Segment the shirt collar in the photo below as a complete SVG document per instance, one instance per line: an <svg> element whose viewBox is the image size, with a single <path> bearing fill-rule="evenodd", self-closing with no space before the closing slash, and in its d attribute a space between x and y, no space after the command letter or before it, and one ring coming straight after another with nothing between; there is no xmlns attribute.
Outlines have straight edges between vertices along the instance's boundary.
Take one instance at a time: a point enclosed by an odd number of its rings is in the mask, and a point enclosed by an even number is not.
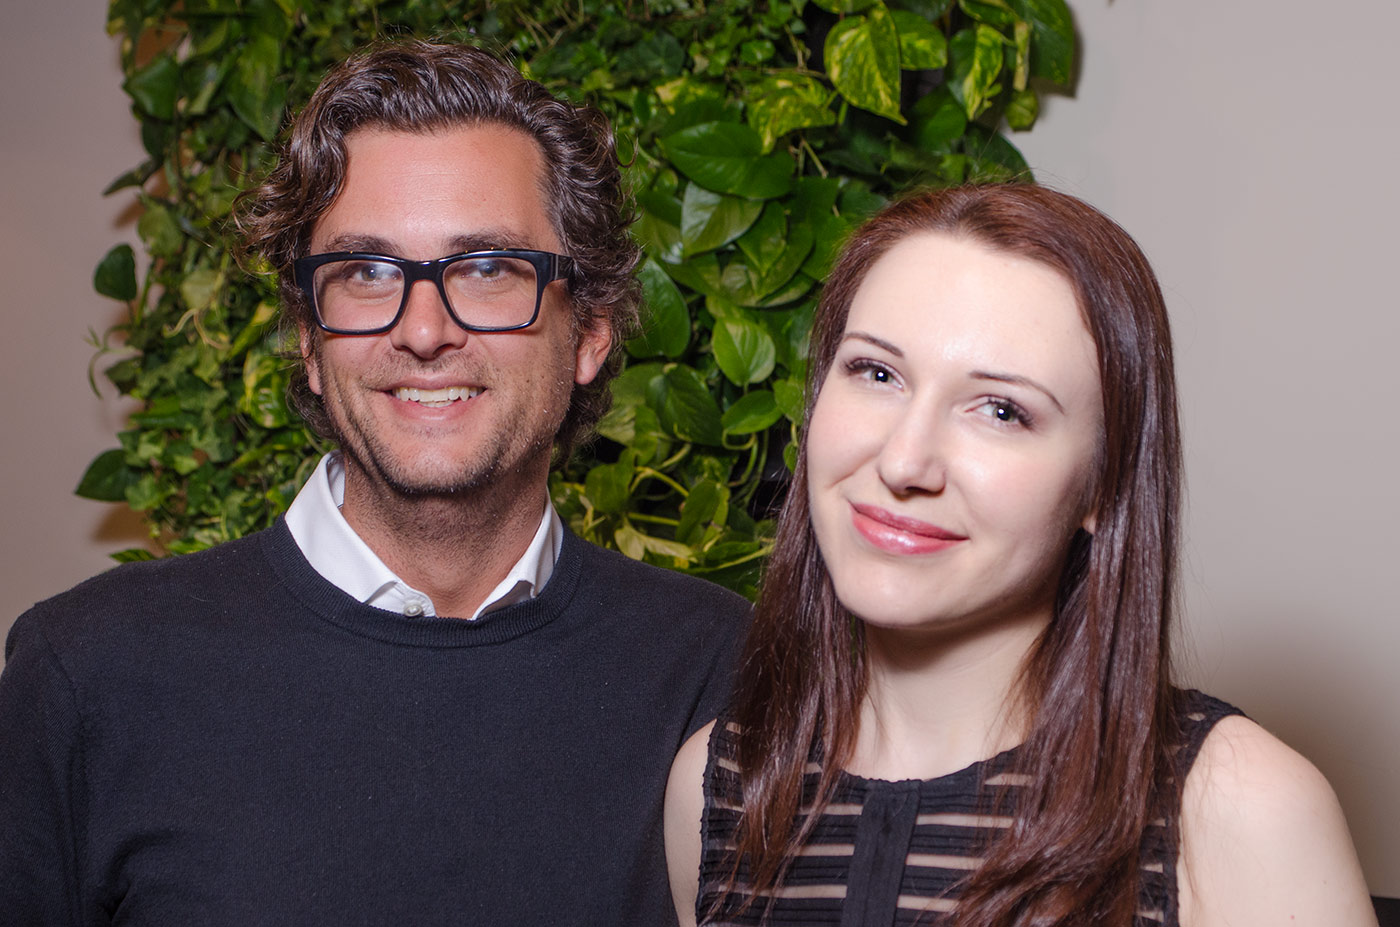
<svg viewBox="0 0 1400 927"><path fill-rule="evenodd" d="M286 523L299 549L319 575L362 603L413 617L435 616L437 612L429 596L403 582L356 533L339 511L344 499L345 472L339 451L324 456L285 514ZM472 614L471 619L538 595L550 578L562 546L564 527L552 505L546 505L541 522L523 555Z"/></svg>

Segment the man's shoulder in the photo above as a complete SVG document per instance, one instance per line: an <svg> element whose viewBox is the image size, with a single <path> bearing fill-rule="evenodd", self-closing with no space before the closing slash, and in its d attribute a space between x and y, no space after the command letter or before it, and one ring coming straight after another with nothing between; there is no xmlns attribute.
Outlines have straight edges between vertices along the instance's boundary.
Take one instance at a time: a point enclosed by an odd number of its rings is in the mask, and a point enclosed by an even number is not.
<svg viewBox="0 0 1400 927"><path fill-rule="evenodd" d="M16 638L35 633L42 634L55 648L74 642L93 644L108 636L125 637L133 632L159 633L164 627L185 617L218 611L220 602L231 602L265 584L271 566L262 551L267 530L199 552L121 564L35 605L16 621L7 649L14 646Z"/></svg>
<svg viewBox="0 0 1400 927"><path fill-rule="evenodd" d="M605 599L614 607L633 608L655 613L705 615L725 623L746 623L752 607L749 601L736 593L708 580L634 560L619 552L597 546L571 535L569 540L576 545L582 561L581 586L595 601Z"/></svg>
<svg viewBox="0 0 1400 927"><path fill-rule="evenodd" d="M710 581L639 562L615 551L597 548L570 535L572 568L580 571L568 605L572 620L563 623L588 639L591 671L626 680L628 690L655 700L649 709L636 702L637 718L652 717L642 725L655 725L663 715L673 726L665 739L663 771L686 736L716 716L728 699L740 646L745 637L752 607L747 599Z"/></svg>
<svg viewBox="0 0 1400 927"><path fill-rule="evenodd" d="M261 571L266 563L262 550L265 536L279 529L272 528L196 552L121 564L41 603L37 607L62 608L73 603L140 600L145 601L153 597L179 595L189 585L207 588L236 579L250 571Z"/></svg>

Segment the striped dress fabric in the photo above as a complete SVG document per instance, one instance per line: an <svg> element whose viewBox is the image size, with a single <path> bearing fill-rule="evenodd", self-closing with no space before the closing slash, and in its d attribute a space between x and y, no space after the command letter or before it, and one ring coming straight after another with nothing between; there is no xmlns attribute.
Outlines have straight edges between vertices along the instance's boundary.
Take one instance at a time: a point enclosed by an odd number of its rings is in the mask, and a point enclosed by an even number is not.
<svg viewBox="0 0 1400 927"><path fill-rule="evenodd" d="M1014 771L1017 750L1013 749L935 780L874 781L842 773L832 800L777 891L744 908L747 873L741 866L735 891L726 891L732 865L733 837L742 809L742 790L736 762L737 726L721 718L711 737L705 777L698 921L719 927L766 924L775 927L908 927L945 925L956 905L959 885L979 864L983 846L1011 823L1008 817L994 813L998 795L1013 804L1027 777ZM1137 927L1177 927L1176 822L1174 815L1152 822L1144 836ZM1185 775L1213 724L1239 710L1192 690L1185 694L1185 731L1177 752L1177 775ZM804 802L811 802L819 767L809 762L804 783Z"/></svg>

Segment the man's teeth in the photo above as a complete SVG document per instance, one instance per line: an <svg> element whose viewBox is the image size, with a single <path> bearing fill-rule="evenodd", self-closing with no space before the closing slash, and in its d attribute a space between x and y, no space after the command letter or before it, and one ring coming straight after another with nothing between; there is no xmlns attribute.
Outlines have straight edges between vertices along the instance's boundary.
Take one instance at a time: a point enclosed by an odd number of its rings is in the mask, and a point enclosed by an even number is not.
<svg viewBox="0 0 1400 927"><path fill-rule="evenodd" d="M465 400L473 398L480 394L482 388L476 387L451 387L443 389L437 389L399 388L394 391L394 396L398 399L404 401L410 401L432 406L444 406L455 400Z"/></svg>

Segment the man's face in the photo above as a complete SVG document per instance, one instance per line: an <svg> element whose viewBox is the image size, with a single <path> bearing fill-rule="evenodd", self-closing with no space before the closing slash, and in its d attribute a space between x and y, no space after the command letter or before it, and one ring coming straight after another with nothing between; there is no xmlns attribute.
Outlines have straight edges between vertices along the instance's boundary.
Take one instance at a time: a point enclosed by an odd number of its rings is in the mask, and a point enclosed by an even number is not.
<svg viewBox="0 0 1400 927"><path fill-rule="evenodd" d="M379 335L338 335L301 332L311 389L321 396L346 458L349 479L364 479L406 494L433 494L500 485L543 485L554 437L568 407L573 386L591 381L608 354L608 331L575 332L562 280L547 286L537 322L525 330L488 334L468 333L453 322L430 280L415 283L398 325ZM363 128L347 137L348 168L340 195L314 225L310 253L364 250L423 262L473 249L516 248L563 252L548 214L540 180L544 161L534 140L514 129L487 125L416 134Z"/></svg>

